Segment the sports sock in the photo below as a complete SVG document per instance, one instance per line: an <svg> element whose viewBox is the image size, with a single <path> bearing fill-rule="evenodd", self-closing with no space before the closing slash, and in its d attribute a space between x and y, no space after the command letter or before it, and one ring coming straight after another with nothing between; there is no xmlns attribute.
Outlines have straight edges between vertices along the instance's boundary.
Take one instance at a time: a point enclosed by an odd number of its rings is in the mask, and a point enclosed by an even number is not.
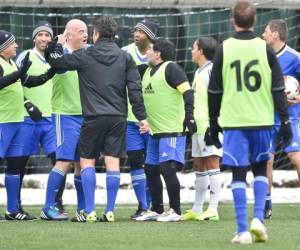
<svg viewBox="0 0 300 250"><path fill-rule="evenodd" d="M238 181L234 182L233 182L231 186L233 195L235 211L236 216L237 228L237 232L239 233L248 231L247 207L246 192L246 182Z"/></svg>
<svg viewBox="0 0 300 250"><path fill-rule="evenodd" d="M266 197L265 208L266 209L272 209L272 202L271 193L267 193Z"/></svg>
<svg viewBox="0 0 300 250"><path fill-rule="evenodd" d="M221 184L222 186L221 179L221 174L220 169L214 169L212 170L208 170L209 181L210 189L210 196L209 205L208 209L215 211L217 211L221 193Z"/></svg>
<svg viewBox="0 0 300 250"><path fill-rule="evenodd" d="M76 191L77 197L77 210L78 212L84 209L85 207L85 202L83 189L82 184L81 176L75 175L74 176L74 183Z"/></svg>
<svg viewBox="0 0 300 250"><path fill-rule="evenodd" d="M95 210L95 196L96 180L95 167L91 166L89 167L87 167L81 170L81 178L83 191L84 195L85 203L85 212L88 214Z"/></svg>
<svg viewBox="0 0 300 250"><path fill-rule="evenodd" d="M139 203L139 207L145 210L149 209L148 208L146 197L146 178L145 174L144 169L139 169L131 171L131 175L132 185L135 192L135 194Z"/></svg>
<svg viewBox="0 0 300 250"><path fill-rule="evenodd" d="M7 210L9 213L13 213L17 211L19 207L19 202L18 198L20 182L20 175L15 175L5 174L5 183L7 195Z"/></svg>
<svg viewBox="0 0 300 250"><path fill-rule="evenodd" d="M268 181L267 177L263 176L256 176L254 179L253 189L254 193L254 197L255 201L254 206L254 218L258 218L262 223L264 219L264 209L266 197L268 186Z"/></svg>
<svg viewBox="0 0 300 250"><path fill-rule="evenodd" d="M49 174L48 179L47 185L46 196L45 208L49 208L50 206L54 206L57 194L58 191L65 177L65 173L61 170L55 167L53 167Z"/></svg>
<svg viewBox="0 0 300 250"><path fill-rule="evenodd" d="M195 200L193 205L192 210L197 213L201 213L203 210L203 205L205 200L205 196L208 188L209 182L209 178L208 173L207 171L201 172L195 171L196 180L195 181Z"/></svg>
<svg viewBox="0 0 300 250"><path fill-rule="evenodd" d="M115 203L119 187L120 183L120 171L107 171L106 174L106 180L107 198L107 205L105 210L105 214L106 213L110 211L114 212Z"/></svg>

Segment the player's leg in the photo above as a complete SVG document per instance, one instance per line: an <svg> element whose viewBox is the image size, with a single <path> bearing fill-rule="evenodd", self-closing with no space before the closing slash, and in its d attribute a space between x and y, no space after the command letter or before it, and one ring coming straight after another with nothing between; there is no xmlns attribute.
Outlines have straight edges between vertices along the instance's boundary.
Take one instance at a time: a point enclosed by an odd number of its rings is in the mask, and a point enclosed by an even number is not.
<svg viewBox="0 0 300 250"><path fill-rule="evenodd" d="M268 192L267 192L265 204L264 209L264 218L266 219L270 219L272 216L272 200L271 195L272 191L273 175L273 174L274 154L270 154L270 158L267 162L267 169L268 187Z"/></svg>
<svg viewBox="0 0 300 250"><path fill-rule="evenodd" d="M160 138L159 145L159 154L160 170L166 184L167 191L169 199L170 210L163 215L158 218L157 221L179 221L181 218L180 195L180 183L176 173L179 168L183 166L184 162L184 158L186 145L186 136L178 136L175 137Z"/></svg>
<svg viewBox="0 0 300 250"><path fill-rule="evenodd" d="M232 168L232 182L231 186L233 197L235 213L237 228L235 237L230 241L235 244L248 244L252 243L252 239L248 229L247 203L246 190L246 183L247 167L249 164L248 153L249 155L249 143L246 135L243 130L224 130L223 153L222 163L225 165Z"/></svg>
<svg viewBox="0 0 300 250"><path fill-rule="evenodd" d="M266 229L263 224L264 220L264 207L267 193L268 189L268 181L266 169L267 167L267 162L269 159L269 152L271 140L271 129L262 129L260 130L253 130L249 138L250 144L250 154L252 169L254 177L253 192L254 190L254 208L253 219L251 223L250 230L254 235L256 242L265 242L268 238Z"/></svg>

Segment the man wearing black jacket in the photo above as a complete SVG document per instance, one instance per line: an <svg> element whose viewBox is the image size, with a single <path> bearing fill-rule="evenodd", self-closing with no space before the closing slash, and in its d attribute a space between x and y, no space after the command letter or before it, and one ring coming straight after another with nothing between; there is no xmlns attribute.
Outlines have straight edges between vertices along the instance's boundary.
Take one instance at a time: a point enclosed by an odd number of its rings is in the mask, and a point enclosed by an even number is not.
<svg viewBox="0 0 300 250"><path fill-rule="evenodd" d="M136 66L131 56L116 45L113 40L117 30L117 25L115 21L112 17L105 16L96 20L94 24L93 36L94 46L76 51L70 55L64 55L60 44L51 44L48 49L49 55L49 62L55 69L72 70L77 70L79 78L81 100L84 120L80 137L79 147L82 181L85 198L85 206L84 215L87 221L96 222L96 213L94 210L94 201L96 181L95 174L95 160L101 152L104 155L107 172L106 182L107 190L107 206L101 221L114 221L114 216L113 212L118 189L120 181L119 160L125 153L125 140L127 109L127 90L128 88L129 100L132 105L134 114L139 121L141 133L147 132L148 128L141 90L140 77ZM63 37L60 35L59 43Z"/></svg>

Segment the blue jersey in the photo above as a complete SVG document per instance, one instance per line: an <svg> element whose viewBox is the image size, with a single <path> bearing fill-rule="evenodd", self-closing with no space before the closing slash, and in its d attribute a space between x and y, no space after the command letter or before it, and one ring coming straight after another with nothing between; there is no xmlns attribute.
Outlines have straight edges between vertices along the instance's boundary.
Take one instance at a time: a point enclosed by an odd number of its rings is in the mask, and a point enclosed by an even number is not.
<svg viewBox="0 0 300 250"><path fill-rule="evenodd" d="M283 75L289 75L295 77L300 83L300 53L286 45L283 50L279 53L277 55L278 60L283 73ZM288 107L288 110L290 117L291 120L295 120L299 119L300 109L300 103ZM275 118L275 124L280 124L280 120L278 115L276 113Z"/></svg>

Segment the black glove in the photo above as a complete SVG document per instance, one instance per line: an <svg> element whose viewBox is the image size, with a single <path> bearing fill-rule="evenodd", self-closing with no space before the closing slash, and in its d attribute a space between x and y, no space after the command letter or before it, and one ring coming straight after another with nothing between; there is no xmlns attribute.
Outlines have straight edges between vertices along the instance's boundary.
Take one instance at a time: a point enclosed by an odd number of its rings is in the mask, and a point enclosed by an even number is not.
<svg viewBox="0 0 300 250"><path fill-rule="evenodd" d="M192 135L197 132L197 128L196 123L193 116L186 116L183 123L183 132L185 132L186 128L188 128L189 134Z"/></svg>
<svg viewBox="0 0 300 250"><path fill-rule="evenodd" d="M221 148L222 146L222 145L219 139L219 135L220 131L222 134L222 129L219 125L217 120L210 120L210 137L212 141L212 144L216 146L217 148Z"/></svg>
<svg viewBox="0 0 300 250"><path fill-rule="evenodd" d="M25 107L31 119L36 122L41 120L42 118L42 114L40 110L39 110L37 106L33 105L29 100L26 100L24 103L24 107Z"/></svg>
<svg viewBox="0 0 300 250"><path fill-rule="evenodd" d="M291 127L289 119L288 121L282 122L281 123L280 129L278 135L279 139L282 140L283 146L284 147L288 147L286 146L290 145L292 138L292 134Z"/></svg>
<svg viewBox="0 0 300 250"><path fill-rule="evenodd" d="M212 140L210 132L210 128L207 128L204 136L204 139L206 146L210 146L214 145Z"/></svg>
<svg viewBox="0 0 300 250"><path fill-rule="evenodd" d="M19 69L20 77L20 78L24 78L25 77L28 70L32 63L29 59L30 53L31 52L27 52L27 53L24 58Z"/></svg>
<svg viewBox="0 0 300 250"><path fill-rule="evenodd" d="M47 46L45 50L45 59L48 63L50 58L51 57L56 58L62 56L63 54L63 49L61 44L57 43L57 41L50 41L47 45Z"/></svg>

